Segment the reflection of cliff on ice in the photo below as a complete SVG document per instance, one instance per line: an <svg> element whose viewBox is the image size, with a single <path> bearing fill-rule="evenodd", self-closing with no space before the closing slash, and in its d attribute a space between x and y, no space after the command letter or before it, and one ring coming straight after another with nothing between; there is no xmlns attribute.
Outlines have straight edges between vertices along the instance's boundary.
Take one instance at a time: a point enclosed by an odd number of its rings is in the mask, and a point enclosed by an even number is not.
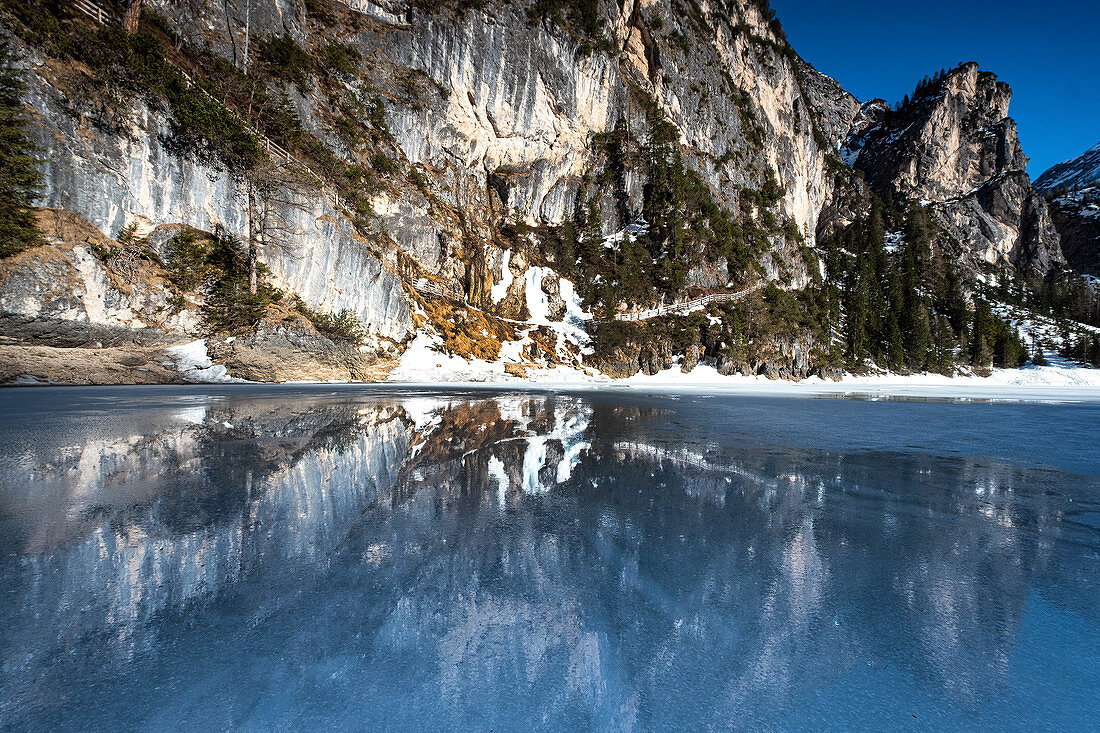
<svg viewBox="0 0 1100 733"><path fill-rule="evenodd" d="M22 564L29 581L21 605L57 609L52 619L39 619L35 627L10 631L14 634L41 635L46 627L55 639L71 638L85 628L111 628L128 653L134 652L132 635L158 613L194 601L207 600L249 573L316 561L332 551L345 537L349 526L362 516L362 511L392 486L407 455L409 430L393 406L361 411L348 433L300 455L273 455L277 464L269 473L260 473L266 466L251 452L224 470L224 476L213 476L212 498L202 496L198 480L183 488L184 501L208 501L207 505L174 507L172 491L136 497L140 502L103 521L73 546L53 553L28 555ZM207 428L196 427L169 434L176 451L164 452L165 436L156 439L162 452L150 451L142 440L126 454L95 443L88 443L78 464L76 485L87 513L95 513L97 493L126 479L125 466L135 470L128 477L135 482L155 474L170 478L179 468L181 455L193 472L216 461L215 451L226 448L215 440L206 448Z"/></svg>
<svg viewBox="0 0 1100 733"><path fill-rule="evenodd" d="M18 672L0 694L0 708L19 696L55 697L67 674L51 666L66 649L134 656L208 650L206 640L163 644L182 614L162 624L156 614L220 595L229 602L187 616L231 632L236 654L201 660L203 675L229 681L243 669L289 669L306 697L335 686L364 705L347 712L390 724L429 699L440 719L488 721L519 709L557 729L763 728L774 720L774 701L794 699L815 680L866 675L866 659L897 659L898 674L928 677L963 708L1005 682L1006 664L1037 578L1052 564L1088 573L1087 560L1055 543L1064 509L1045 485L1061 475L979 458L784 449L714 429L705 416L673 423L674 411L553 395L451 396L371 399L371 410L317 405L283 413L264 405L190 409L174 416L186 425L159 435L85 444L84 450L40 451L38 489L71 483L68 518L50 520L68 539L52 557L38 557L45 540L28 541L18 586L0 607L46 609L32 622L27 614L9 613L8 648L31 650L10 666ZM240 727L265 728L265 707L279 702L262 691ZM109 631L89 642L88 631Z"/></svg>
<svg viewBox="0 0 1100 733"><path fill-rule="evenodd" d="M420 429L412 450L412 480L423 481L430 475L451 474L471 461L481 464L495 482L501 505L511 489L517 488L525 495L542 494L568 481L590 443L584 439L592 413L590 402L580 398L565 396L504 395L472 405L468 402L416 399L401 403Z"/></svg>
<svg viewBox="0 0 1100 733"><path fill-rule="evenodd" d="M720 474L724 484L709 485L703 482L694 482L695 491L689 491L689 495L706 495L720 505L725 503L725 494L732 475L766 488L766 494L762 497L768 504L774 500L780 488L796 487L799 495L811 485L804 476L790 472L773 475L747 468L742 464L710 460L703 454L685 447L674 450L651 444L628 441L621 441L614 444L613 449L630 457L651 460L661 463L666 461L676 466L695 468L707 473Z"/></svg>

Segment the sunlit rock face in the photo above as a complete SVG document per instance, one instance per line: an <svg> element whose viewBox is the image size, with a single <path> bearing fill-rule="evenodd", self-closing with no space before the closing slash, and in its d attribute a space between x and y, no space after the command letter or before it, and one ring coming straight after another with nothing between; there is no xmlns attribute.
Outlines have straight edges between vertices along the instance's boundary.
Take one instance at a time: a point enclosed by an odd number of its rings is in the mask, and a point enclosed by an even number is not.
<svg viewBox="0 0 1100 733"><path fill-rule="evenodd" d="M349 99L365 110L384 100L388 153L401 171L417 170L427 188L402 173L370 193L377 226L359 233L320 191L288 193L277 208L287 231L260 253L279 286L300 295L312 308L332 313L348 307L374 334L403 343L414 330L409 295L396 274L408 264L461 285L474 304L485 305L483 293L501 276L483 272L483 263L500 261L502 224L516 219L535 226L558 225L572 217L580 195L600 198L605 234L622 229L641 215L645 170L636 160L618 175L614 192L595 189L592 183L610 163L598 137L620 128L643 146L653 133L643 108L651 98L680 131L685 163L701 175L721 204L736 212L744 188L759 190L773 177L784 193L778 210L812 243L822 209L833 193L825 157L843 136L859 105L833 81L788 52L753 1L704 4L688 19L675 2L600 4L605 45L584 43L552 22L532 22L526 2L463 10L386 2L326 2L309 12L282 0L254 0L245 8L208 0L181 4L160 0L146 4L183 36L244 67L243 32L230 37L225 28L249 28L254 39L286 34L316 53L331 38L361 52L365 63L343 81ZM63 76L31 51L28 105L36 111L34 133L46 161L42 204L80 214L107 235L117 236L127 224L192 226L209 231L216 227L242 237L247 234L246 190L235 176L174 155L164 143L172 137L164 114L140 104L114 128L83 116L68 96ZM303 125L339 157L362 165L332 127L333 102L313 81L302 90L290 84L287 91ZM799 247L777 240L763 265L770 278L785 272L796 284L809 282Z"/></svg>
<svg viewBox="0 0 1100 733"><path fill-rule="evenodd" d="M950 236L979 261L1011 264L1044 272L1063 262L1059 238L1044 201L1034 189L1026 172L1027 160L1019 143L1015 121L1007 116L1012 90L992 73L981 71L976 63L967 63L948 73L940 83L897 113L882 104L866 104L852 128L846 145L854 165L878 192L930 207Z"/></svg>
<svg viewBox="0 0 1100 733"><path fill-rule="evenodd" d="M571 3L546 16L547 3L401 2L397 0L318 0L310 5L279 0L247 2L146 0L164 28L243 73L292 106L310 143L299 150L329 179L330 189L287 190L274 208L283 230L260 248L274 284L325 314L349 309L368 331L370 351L397 357L417 333L433 339L464 313L450 300L425 316L414 285L425 275L459 300L512 320L530 320L523 301L552 293L555 278L574 268L557 237L593 203L585 234L593 240L644 224L648 186L672 171L674 180L702 180L706 195L737 220L774 218L767 236L755 241L752 265L715 252L692 264L684 285L718 290L759 277L798 291L813 287L823 261L814 249L818 234L844 228L866 211L866 183L840 163L838 152L876 188L933 210L944 251L976 270L992 262L1046 274L1065 262L1050 212L1030 184L1014 121L1007 117L1010 89L970 63L950 73L939 90L898 118L878 102L863 105L795 53L760 1L653 1L596 2L596 30L577 30ZM108 236L118 236L126 225L160 226L160 249L171 226L183 225L248 237L247 191L239 176L173 153L171 121L163 107L136 102L131 111L88 109L69 86L81 73L22 46L27 58L32 131L46 162L42 204L78 214ZM820 345L807 333L771 339L751 365L712 365L797 380L820 371ZM614 378L696 365L700 356L659 342L591 364ZM172 314L177 298L165 291L116 308L100 341L149 337L147 311ZM236 354L229 373L249 379L361 379L373 376L364 368L328 364L291 374ZM84 318L79 308L48 314L19 282L0 302L23 298L13 317L29 337ZM306 52L313 70L293 83L273 72L261 41L285 35ZM447 347L463 356L516 362L494 336L482 341L465 334ZM331 200L332 184L353 170L366 173L356 214ZM187 317L157 324L176 341L207 333L195 309ZM531 363L579 365L586 341L572 341L570 357L534 355ZM90 266L76 272L78 290L111 298ZM336 72L326 58L333 41L355 52L355 62ZM777 192L778 201L763 213L751 203L761 191ZM652 144L667 120L671 154ZM48 272L42 291L63 290L61 276ZM644 296L655 301L687 295L660 290ZM684 246L710 249L701 235ZM317 350L307 339L296 339L301 351ZM680 159L691 176L680 177Z"/></svg>
<svg viewBox="0 0 1100 733"><path fill-rule="evenodd" d="M934 95L913 103L920 107L919 114L914 111L915 124L903 130L883 128L866 142L856 165L867 172L873 182L888 182L894 186L896 192L909 198L939 201L977 189L994 177L1007 171L1023 171L1028 162L1019 145L1015 123L1007 117L1012 89L993 74L981 71L975 62L952 71ZM885 110L880 107L872 107L881 115Z"/></svg>
<svg viewBox="0 0 1100 733"><path fill-rule="evenodd" d="M108 236L117 237L128 224L139 222L151 225L181 224L207 231L222 230L247 239L247 188L238 177L171 153L165 143L172 138L165 115L138 102L124 130L112 133L75 114L65 91L44 74L30 74L26 101L35 111L32 130L42 158L44 178L40 204L78 214ZM329 313L349 308L371 333L401 341L413 331L409 302L399 280L320 191L297 193L287 192L278 206L278 218L284 223L278 245L265 246L261 255L279 285L298 294L315 308ZM95 287L94 278L84 277L85 287Z"/></svg>
<svg viewBox="0 0 1100 733"><path fill-rule="evenodd" d="M824 157L810 129L817 124L831 145L841 138L859 105L832 80L775 49L776 38L756 4L747 0L699 6L709 25L687 17L671 2L601 4L601 25L610 47L586 47L554 24L530 22L527 2L454 10L387 2L357 2L323 9L329 32L357 48L375 66L348 90L367 98L373 89L387 93L387 123L407 161L440 174L439 194L447 204L463 208L469 226L479 230L514 212L534 223L558 223L571 216L577 189L601 162L591 136L613 130L620 121L644 135L640 111L628 106L629 86L651 93L681 129L689 160L728 203L736 203L742 186L758 186L771 168L787 191L783 208L812 239L818 213L829 192ZM407 226L428 213L422 197L391 196L379 205L388 231L400 230L406 249L430 266L437 250L436 232L452 228L446 220ZM197 3L187 9L166 1L158 8L179 27L206 29L209 41L218 52L231 58L233 51L223 33L226 9L217 2ZM250 7L250 27L257 36L290 32L301 44L309 41L310 24L279 2L263 0ZM762 127L763 142L756 146L736 99L744 90ZM305 120L317 120L326 100L306 95L302 101ZM642 180L628 182L630 197L640 197ZM669 40L675 31L689 40L679 47Z"/></svg>
<svg viewBox="0 0 1100 733"><path fill-rule="evenodd" d="M68 212L45 210L38 213L38 225L48 244L0 260L0 338L6 341L32 341L58 346L148 344L171 343L182 335L197 333L200 324L198 315L191 311L167 308L173 293L166 280L135 269L140 275L127 277L107 266L93 253L96 249L110 246L114 243L83 218Z"/></svg>

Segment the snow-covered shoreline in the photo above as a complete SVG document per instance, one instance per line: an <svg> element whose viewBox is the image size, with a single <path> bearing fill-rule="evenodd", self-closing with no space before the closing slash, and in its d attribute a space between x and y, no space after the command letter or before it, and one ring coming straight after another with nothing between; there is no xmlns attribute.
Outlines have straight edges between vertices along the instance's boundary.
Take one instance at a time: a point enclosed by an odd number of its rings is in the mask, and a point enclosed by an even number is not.
<svg viewBox="0 0 1100 733"><path fill-rule="evenodd" d="M938 374L901 375L889 373L865 375L847 374L840 382L813 377L800 381L769 379L763 376L720 375L712 366L700 365L686 374L677 366L654 375L637 374L625 379L613 379L594 370L571 367L538 368L527 364L525 378L505 373L506 360L470 360L436 351L436 341L422 334L412 343L386 382L305 381L277 383L250 382L229 377L224 367L212 363L201 340L165 349L165 365L180 371L180 382L192 384L307 387L314 386L408 390L478 390L661 393L703 395L753 395L868 398L983 399L1035 401L1100 401L1100 369L1078 365L1053 355L1048 365L996 370L988 377L965 375L949 377ZM9 382L7 386L65 385L61 382L26 379Z"/></svg>
<svg viewBox="0 0 1100 733"><path fill-rule="evenodd" d="M490 378L389 380L380 382L300 381L276 383L250 382L246 380L201 380L190 374L182 384L198 387L219 387L288 388L317 387L378 390L567 392L646 393L729 396L826 397L865 399L900 398L908 399L1073 402L1100 402L1100 370L1081 369L1089 378L1064 378L1048 366L1019 370L998 370L988 378L968 376L950 378L939 375L902 375L848 376L840 381L823 380L815 377L800 381L768 379L764 377L722 376L710 368L702 367L688 375L672 370L652 376L640 375L621 380L585 375L566 369L538 371L523 379L501 373ZM9 387L80 386L65 383L25 379L1 385Z"/></svg>
<svg viewBox="0 0 1100 733"><path fill-rule="evenodd" d="M1047 399L1100 401L1100 369L1077 365L1051 353L1049 365L996 370L988 377L965 375L949 377L938 374L901 375L888 373L867 375L847 374L840 382L813 377L801 381L771 380L763 376L723 376L713 367L701 365L684 374L678 366L654 375L638 374L618 381L595 371L560 366L541 369L528 366L525 378L505 373L505 361L470 360L441 353L432 339L423 335L412 343L385 384L409 388L571 390L647 391L676 393L801 395L812 396L883 396L945 398Z"/></svg>
<svg viewBox="0 0 1100 733"><path fill-rule="evenodd" d="M655 393L706 395L782 396L878 398L975 399L1038 401L1100 401L1100 370L1089 370L1096 374L1091 380L1059 379L1057 374L1035 374L1030 368L1025 376L1014 373L1022 370L999 370L987 378L969 376L949 378L938 375L911 375L849 376L839 382L815 378L800 381L772 380L762 377L722 376L718 374L667 372L652 376L640 375L623 380L566 378L560 373L538 374L529 379L510 378L504 375L499 379L471 380L429 380L391 381L363 385L398 389L563 391Z"/></svg>
<svg viewBox="0 0 1100 733"><path fill-rule="evenodd" d="M996 370L989 377L969 376L948 377L936 374L902 375L892 374L870 375L847 375L840 381L825 380L815 377L800 381L770 380L764 377L723 377L708 367L701 367L686 375L667 372L650 377L639 375L626 380L631 388L667 391L706 392L717 394L757 394L821 396L850 396L961 399L1082 400L1100 401L1100 370L1081 367L1046 366Z"/></svg>

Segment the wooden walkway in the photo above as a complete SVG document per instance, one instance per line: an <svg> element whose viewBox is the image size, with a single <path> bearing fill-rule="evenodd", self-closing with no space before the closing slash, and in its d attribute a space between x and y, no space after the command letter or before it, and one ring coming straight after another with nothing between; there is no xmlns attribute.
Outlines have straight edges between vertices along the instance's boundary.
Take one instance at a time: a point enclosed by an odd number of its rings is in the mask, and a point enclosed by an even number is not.
<svg viewBox="0 0 1100 733"><path fill-rule="evenodd" d="M770 283L762 281L737 292L712 294L688 301L661 306L651 309L630 313L619 313L615 315L616 320L628 322L637 322L670 315L686 315L695 311L703 309L712 304L739 301L760 290Z"/></svg>
<svg viewBox="0 0 1100 733"><path fill-rule="evenodd" d="M441 284L435 281L424 278L420 278L413 283L413 287L418 291L442 298L463 301L464 295L457 285L452 283L450 291Z"/></svg>

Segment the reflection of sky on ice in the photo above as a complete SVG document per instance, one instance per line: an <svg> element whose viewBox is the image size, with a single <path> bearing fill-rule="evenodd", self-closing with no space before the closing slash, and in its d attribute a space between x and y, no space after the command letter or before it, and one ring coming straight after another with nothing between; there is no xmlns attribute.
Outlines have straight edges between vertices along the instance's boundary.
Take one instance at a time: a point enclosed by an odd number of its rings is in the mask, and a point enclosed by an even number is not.
<svg viewBox="0 0 1100 733"><path fill-rule="evenodd" d="M1096 716L1100 629L1096 565L1100 550L1097 495L1096 448L1064 425L1096 424L1094 407L841 402L752 398L693 400L629 396L303 391L214 392L202 402L134 397L97 413L112 392L66 391L76 405L52 408L13 397L0 467L0 609L8 623L0 638L4 678L0 719L19 728L208 727L598 728L989 727L1080 726ZM1004 456L1027 435L1031 458ZM41 417L14 425L23 409Z"/></svg>

